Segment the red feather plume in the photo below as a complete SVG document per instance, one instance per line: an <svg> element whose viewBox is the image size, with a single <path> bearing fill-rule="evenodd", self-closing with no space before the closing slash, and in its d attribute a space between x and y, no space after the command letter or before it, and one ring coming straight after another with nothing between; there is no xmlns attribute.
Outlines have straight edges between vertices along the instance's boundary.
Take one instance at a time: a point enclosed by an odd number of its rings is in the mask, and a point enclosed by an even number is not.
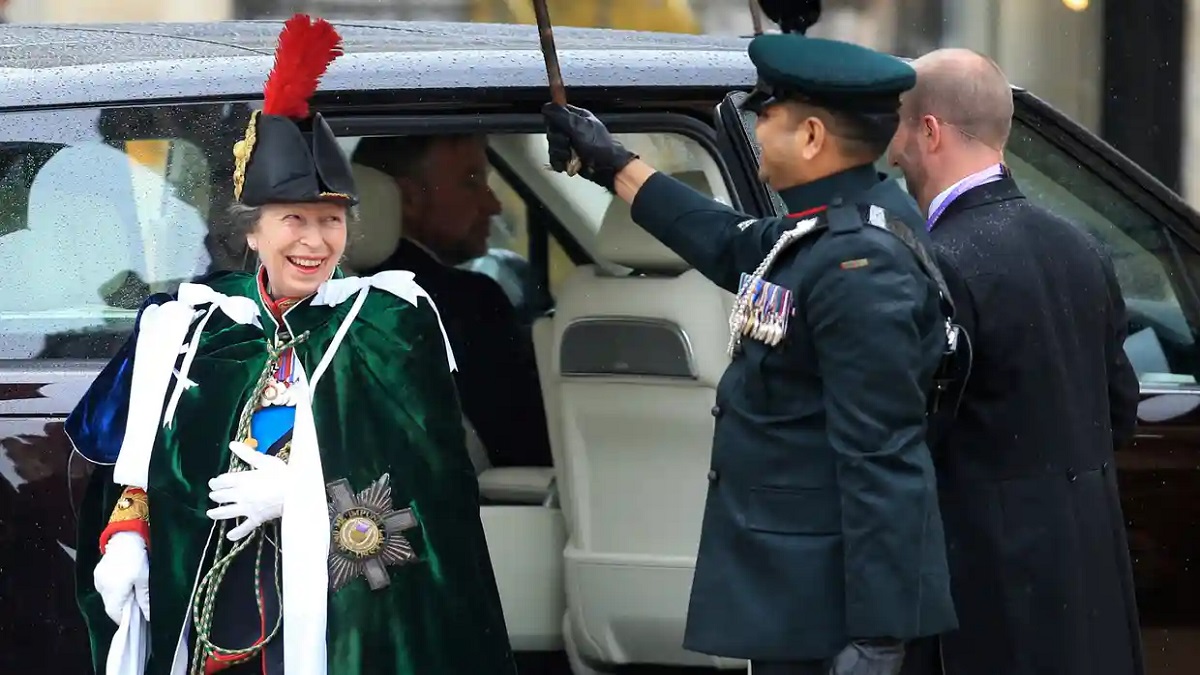
<svg viewBox="0 0 1200 675"><path fill-rule="evenodd" d="M309 118L309 100L315 92L319 81L333 60L342 54L341 37L331 23L319 18L314 20L306 14L297 14L286 21L278 39L274 65L264 86L264 98L263 113L301 120Z"/></svg>

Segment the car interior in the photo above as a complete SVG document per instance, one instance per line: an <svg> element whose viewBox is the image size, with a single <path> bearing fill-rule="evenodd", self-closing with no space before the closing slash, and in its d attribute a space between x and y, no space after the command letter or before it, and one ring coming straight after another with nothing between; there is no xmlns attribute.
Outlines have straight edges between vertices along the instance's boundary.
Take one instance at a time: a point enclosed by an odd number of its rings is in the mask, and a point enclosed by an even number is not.
<svg viewBox="0 0 1200 675"><path fill-rule="evenodd" d="M597 672L628 663L744 669L745 663L686 652L681 645L706 489L716 384L726 365L727 320L733 299L635 225L627 204L586 180L547 171L544 134L496 132L488 138L493 170L488 181L504 208L494 223L490 257L516 256L534 268L533 282L521 282L544 400L554 467L493 467L468 418L463 429L480 484L483 520L514 650L531 652L566 650L576 674ZM126 339L141 298L212 269L244 268L252 263L223 230L230 162L228 138L240 128L234 120L229 128L184 134L186 123L160 128L139 124L123 135L65 132L53 142L0 142L0 203L9 207L0 226L0 265L23 273L4 277L0 299L0 359L76 359L98 366ZM1200 307L1183 266L1190 250L1154 218L1021 122L1016 124L1008 161L1026 194L1091 230L1113 252L1130 311L1129 355L1144 383L1195 384L1195 313ZM374 268L389 257L404 236L400 187L394 179L370 167L353 166L362 201L344 267L347 274ZM619 139L658 169L727 204L733 203L730 178L710 143L683 131L620 133ZM101 237L79 237L79 215L105 226ZM349 153L358 139L345 136L343 146Z"/></svg>

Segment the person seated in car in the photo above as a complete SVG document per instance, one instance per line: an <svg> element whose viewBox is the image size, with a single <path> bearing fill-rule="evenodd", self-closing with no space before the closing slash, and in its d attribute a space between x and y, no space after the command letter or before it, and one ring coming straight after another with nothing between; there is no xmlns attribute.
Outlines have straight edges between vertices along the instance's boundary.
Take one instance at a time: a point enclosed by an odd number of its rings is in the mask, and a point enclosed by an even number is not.
<svg viewBox="0 0 1200 675"><path fill-rule="evenodd" d="M410 269L438 305L460 368L455 374L464 412L486 448L492 466L552 466L544 406L531 337L501 286L489 276L456 267L487 254L491 218L500 212L500 204L487 183L488 166L485 135L440 135L436 136L370 137L361 140L353 155L353 162L384 172L395 179L402 193L404 239L396 251L379 269Z"/></svg>

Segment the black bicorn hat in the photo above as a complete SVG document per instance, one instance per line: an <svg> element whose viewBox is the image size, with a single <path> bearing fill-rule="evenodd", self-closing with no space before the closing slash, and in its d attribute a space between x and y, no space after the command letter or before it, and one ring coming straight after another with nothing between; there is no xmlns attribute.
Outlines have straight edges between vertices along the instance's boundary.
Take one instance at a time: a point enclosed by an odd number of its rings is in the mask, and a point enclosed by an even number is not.
<svg viewBox="0 0 1200 675"><path fill-rule="evenodd" d="M279 37L274 65L264 87L263 110L253 112L243 139L234 145L235 166L233 178L234 200L248 206L260 206L271 203L338 202L351 206L359 203L350 163L329 126L319 113L310 113L309 102L319 80L333 60L342 54L341 37L329 22L297 13L285 23Z"/></svg>

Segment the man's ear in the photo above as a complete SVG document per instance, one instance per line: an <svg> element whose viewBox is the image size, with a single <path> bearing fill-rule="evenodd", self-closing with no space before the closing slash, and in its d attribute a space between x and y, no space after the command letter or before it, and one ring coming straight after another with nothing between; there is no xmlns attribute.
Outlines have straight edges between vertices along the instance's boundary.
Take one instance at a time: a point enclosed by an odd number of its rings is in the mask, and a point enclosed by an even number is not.
<svg viewBox="0 0 1200 675"><path fill-rule="evenodd" d="M821 119L814 116L808 116L802 121L798 132L801 138L800 153L805 160L813 160L821 151L828 140L828 131Z"/></svg>
<svg viewBox="0 0 1200 675"><path fill-rule="evenodd" d="M939 148L942 140L942 125L935 116L926 114L921 119L920 132L924 140L926 145L931 151Z"/></svg>

